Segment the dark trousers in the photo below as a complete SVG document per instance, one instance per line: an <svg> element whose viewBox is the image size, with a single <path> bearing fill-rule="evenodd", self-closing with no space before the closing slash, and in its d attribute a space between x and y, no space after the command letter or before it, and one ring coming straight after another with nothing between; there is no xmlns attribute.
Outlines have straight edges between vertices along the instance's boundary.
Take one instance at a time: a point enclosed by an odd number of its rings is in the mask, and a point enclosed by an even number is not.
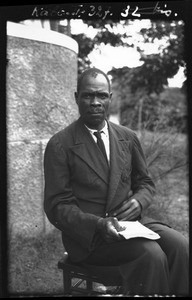
<svg viewBox="0 0 192 300"><path fill-rule="evenodd" d="M118 274L121 278L125 294L138 295L172 295L181 296L188 295L189 281L189 247L187 239L183 235L169 227L158 223L153 222L146 225L146 226L159 234L162 237L156 241L143 238L136 238L108 244L104 243L95 249L84 262L84 263L97 266L116 266Z"/></svg>

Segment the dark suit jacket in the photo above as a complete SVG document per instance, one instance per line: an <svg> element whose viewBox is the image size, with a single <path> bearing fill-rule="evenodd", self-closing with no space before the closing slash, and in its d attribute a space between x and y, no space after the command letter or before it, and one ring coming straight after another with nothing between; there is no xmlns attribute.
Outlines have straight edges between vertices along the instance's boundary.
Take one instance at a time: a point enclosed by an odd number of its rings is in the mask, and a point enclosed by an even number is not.
<svg viewBox="0 0 192 300"><path fill-rule="evenodd" d="M152 201L155 188L153 183L148 174L145 158L139 141L135 133L131 129L108 122L109 127L110 149L110 168L108 168L105 159L101 154L97 145L80 118L64 129L53 136L48 143L45 151L44 162L45 185L44 202L44 208L48 218L53 225L62 231L62 235L64 246L69 255L73 261L80 261L85 258L96 245L94 239L97 220L101 217L109 215L112 210L126 199L130 190L132 190L133 194L132 198L136 198L140 203L143 210L147 208Z"/></svg>

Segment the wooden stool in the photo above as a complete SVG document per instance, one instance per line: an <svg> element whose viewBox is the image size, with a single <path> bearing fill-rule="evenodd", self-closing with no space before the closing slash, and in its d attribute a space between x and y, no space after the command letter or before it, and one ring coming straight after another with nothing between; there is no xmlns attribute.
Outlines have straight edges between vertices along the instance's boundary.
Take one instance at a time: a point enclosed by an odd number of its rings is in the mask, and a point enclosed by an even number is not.
<svg viewBox="0 0 192 300"><path fill-rule="evenodd" d="M120 278L117 277L117 268L115 267L90 266L91 268L87 267L86 265L78 264L71 262L68 256L68 252L65 252L63 257L59 260L58 264L58 268L63 270L63 279L64 295L79 294L83 295L109 294L122 294L122 284ZM105 286L110 286L110 289L104 292L94 290L93 282L102 284Z"/></svg>

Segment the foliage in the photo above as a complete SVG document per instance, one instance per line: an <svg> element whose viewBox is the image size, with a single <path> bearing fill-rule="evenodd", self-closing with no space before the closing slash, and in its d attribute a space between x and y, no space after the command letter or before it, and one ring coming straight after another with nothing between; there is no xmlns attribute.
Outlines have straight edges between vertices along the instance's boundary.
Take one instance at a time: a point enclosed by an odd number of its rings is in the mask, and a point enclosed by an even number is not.
<svg viewBox="0 0 192 300"><path fill-rule="evenodd" d="M143 104L142 111L142 126L150 130L155 131L157 126L159 131L164 132L178 132L187 133L187 103L185 95L180 88L167 88L159 94L154 93L150 95L145 97ZM138 120L138 115L137 113L134 120Z"/></svg>
<svg viewBox="0 0 192 300"><path fill-rule="evenodd" d="M159 96L160 107L159 110L158 117L160 120L162 115L163 119L163 120L161 124L161 128L164 129L166 127L174 129L174 127L177 132L187 132L187 101L186 96L182 89L176 88L168 88L170 89L165 89Z"/></svg>
<svg viewBox="0 0 192 300"><path fill-rule="evenodd" d="M184 45L184 25L183 21L151 21L151 27L147 29L145 28L141 29L141 34L143 35L145 42L149 42L154 43L158 40L165 40L167 44L165 47L160 46L162 51L161 56L164 61L165 65L167 69L163 71L171 78L175 73L176 68L178 71L178 66L185 66ZM140 51L139 47L137 51Z"/></svg>
<svg viewBox="0 0 192 300"><path fill-rule="evenodd" d="M143 44L150 43L152 44L161 41L158 54L145 55L142 44L139 47L137 44L137 51L140 53L143 64L141 67L135 69L135 73L132 82L131 88L133 93L138 87L145 87L148 94L152 91L159 92L163 90L163 85L167 84L167 78L173 77L177 72L180 66L185 66L184 49L184 25L182 21L151 21L151 25L150 28L142 28L140 32ZM81 64L86 64L88 61L88 54L96 47L102 43L111 45L117 47L117 46L132 47L135 45L129 40L130 35L129 32L129 26L135 21L127 20L114 21L110 20L84 20L84 23L98 30L97 34L95 35L94 39L87 38L84 34L77 35L73 34L72 37L77 40L79 47L80 68L82 69ZM120 23L126 30L121 33L114 31ZM91 64L90 60L88 64Z"/></svg>
<svg viewBox="0 0 192 300"><path fill-rule="evenodd" d="M131 89L131 83L135 74L135 68L122 67L124 68L116 69L114 68L107 73L112 76L112 85L113 97L111 113L117 113L118 109L120 112L120 121L122 125L128 126L134 129L140 129L147 126L147 130L155 130L157 122L159 130L166 131L168 127L176 130L174 131L183 132L187 132L187 104L186 95L182 88L166 88L160 93L155 92L147 93L145 88L140 87L133 93ZM142 126L138 126L140 114L141 118ZM159 120L161 120L161 125L160 127Z"/></svg>
<svg viewBox="0 0 192 300"><path fill-rule="evenodd" d="M78 66L78 72L80 73L85 69L89 67L91 63L88 57L88 54L93 50L94 46L94 41L90 38L86 36L86 35L82 33L82 34L75 35L71 35L72 39L73 37L77 42L79 46Z"/></svg>
<svg viewBox="0 0 192 300"><path fill-rule="evenodd" d="M183 113L183 108L179 109L178 101L183 97L174 97L175 102L171 104L168 100L166 104L166 109L162 110L162 105L158 95L163 92L168 83L168 78L172 78L178 71L179 67L185 67L184 54L184 23L180 21L164 22L166 21L151 21L151 28L147 29L142 29L141 32L144 38L145 43L149 42L153 43L163 39L166 43L166 46L160 46L159 48L160 52L157 54L145 55L141 49L137 49L141 54L141 61L143 61L143 65L134 69L130 74L131 78L127 83L130 87L130 90L136 103L135 108L140 111L140 116L138 112L138 129L140 129L142 120L146 121L146 114L153 116L154 121L159 119L158 114L162 115L163 110L165 120L167 116L167 121L162 125L162 129L166 126L178 128L182 132L186 131L186 101L182 101L185 107ZM155 123L151 126L154 127Z"/></svg>
<svg viewBox="0 0 192 300"><path fill-rule="evenodd" d="M104 20L83 20L87 25L96 29L97 29L97 33L94 38L95 39L92 39L88 37L83 33L84 34L71 34L71 37L75 39L78 43L79 47L78 66L78 72L80 73L85 69L91 66L91 62L88 56L94 48L96 48L102 43L106 45L109 44L114 47L119 46L127 46L127 45L131 46L133 45L129 43L122 40L130 36L129 35L125 33L122 34L118 33L114 33L114 29L119 23L119 21L115 22L111 20ZM131 21L126 21L127 24Z"/></svg>
<svg viewBox="0 0 192 300"><path fill-rule="evenodd" d="M148 92L154 91L158 93L163 90L163 85L167 85L167 78L172 78L177 72L180 66L185 67L184 46L184 23L181 21L151 21L151 27L147 29L143 28L141 31L145 42L156 43L160 40L167 42L165 46L159 46L160 53L148 55L144 55L143 50L137 49L141 54L141 59L144 63L139 71L141 78L143 79L139 79L137 83L135 81L133 88L137 88L137 84L143 85L148 87ZM147 77L146 82L142 77ZM143 73L143 76L140 74ZM137 73L135 77L137 77Z"/></svg>
<svg viewBox="0 0 192 300"><path fill-rule="evenodd" d="M187 136L176 133L173 133L169 130L163 133L160 133L157 125L155 132L151 133L145 129L138 133L145 155L149 172L156 186L156 192L155 201L148 209L145 214L166 223L172 223L175 218L174 214L171 212L170 208L173 208L177 201L183 199L188 206L188 191L187 193L188 186L187 182L188 170L188 151ZM183 189L179 183L181 179L183 183ZM187 210L186 212L186 218L188 218ZM187 226L187 222L182 226ZM182 215L180 217L182 220ZM159 124L161 124L160 120Z"/></svg>

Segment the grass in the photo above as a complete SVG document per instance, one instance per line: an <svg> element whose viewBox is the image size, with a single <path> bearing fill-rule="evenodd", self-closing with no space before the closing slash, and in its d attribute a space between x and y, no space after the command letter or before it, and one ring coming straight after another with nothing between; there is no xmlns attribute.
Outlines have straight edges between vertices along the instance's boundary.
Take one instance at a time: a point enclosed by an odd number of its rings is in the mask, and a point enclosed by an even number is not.
<svg viewBox="0 0 192 300"><path fill-rule="evenodd" d="M43 234L39 234L36 238L25 238L21 236L17 236L9 242L9 282L8 286L10 294L15 295L17 294L22 295L42 295L46 294L51 295L62 294L63 290L62 275L61 271L57 267L57 262L61 257L63 253L63 247L61 241L61 234L56 228L53 232L45 236Z"/></svg>
<svg viewBox="0 0 192 300"><path fill-rule="evenodd" d="M182 233L188 238L189 232L188 224L189 225L188 182L188 159L187 136L183 134L173 133L172 134L165 132L166 133L157 132L153 134L145 130L140 136L141 143L145 153L150 174L156 185L156 194L154 203L148 210L147 215L148 215L163 221Z"/></svg>
<svg viewBox="0 0 192 300"><path fill-rule="evenodd" d="M9 278L8 289L11 296L34 295L62 295L63 291L62 272L57 267L57 263L64 251L61 239L61 233L56 229L51 233L46 235L40 234L34 238L29 238L21 236L16 236L9 241ZM189 238L189 230L188 226L189 222L188 211L189 213L188 200L188 170L185 164L177 169L177 163L185 161L186 155L186 151L184 150L186 143L186 137L182 135L167 142L167 146L163 148L162 141L165 137L161 134L161 138L156 135L156 139L148 134L142 141L146 154L148 150L147 158L148 164L153 154L153 163L150 164L150 171L152 175L156 177L157 194L155 198L155 202L149 210L148 214L169 223L174 228ZM171 172L164 172L169 169ZM166 173L161 177L162 172Z"/></svg>
<svg viewBox="0 0 192 300"><path fill-rule="evenodd" d="M150 207L148 211L148 215L156 219L163 221L171 226L175 229L182 233L188 240L189 236L189 214L188 191L188 182L185 170L178 170L173 173L175 174L170 174L166 176L166 181L164 185L166 190L166 194L164 191L156 195L155 200L156 200L155 204ZM163 192L165 193L163 196Z"/></svg>

